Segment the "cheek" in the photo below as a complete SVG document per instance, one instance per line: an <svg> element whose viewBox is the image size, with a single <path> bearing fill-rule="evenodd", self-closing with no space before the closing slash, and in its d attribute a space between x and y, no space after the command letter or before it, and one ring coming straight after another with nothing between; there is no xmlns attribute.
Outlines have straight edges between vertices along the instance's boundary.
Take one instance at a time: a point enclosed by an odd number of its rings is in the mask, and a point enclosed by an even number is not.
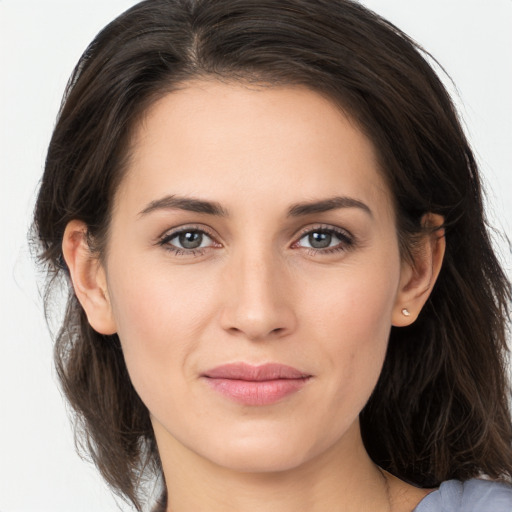
<svg viewBox="0 0 512 512"><path fill-rule="evenodd" d="M112 265L113 272L109 272L109 290L113 291L111 300L120 338L127 340L137 340L137 344L150 345L167 345L177 337L185 339L199 329L207 316L211 306L209 298L210 283L194 274L179 267L173 268L164 261L158 264L150 264L146 261L140 261L139 265L134 262L128 265L122 262Z"/></svg>
<svg viewBox="0 0 512 512"><path fill-rule="evenodd" d="M347 267L315 279L315 287L309 286L306 282L303 294L308 298L304 305L304 314L317 319L316 327L331 329L333 336L336 332L341 340L354 340L358 345L375 343L390 331L392 313L398 289L399 275L399 264L386 264L382 261L378 261L373 265L367 265L356 268Z"/></svg>
<svg viewBox="0 0 512 512"><path fill-rule="evenodd" d="M166 388L179 389L184 381L178 377L185 375L185 381L191 368L190 359L197 348L201 333L213 314L211 300L207 292L209 288L204 282L191 279L178 271L170 272L167 266L153 266L143 265L126 268L121 264L109 275L109 286L113 311L128 371L135 388L150 410L158 408L159 392L170 400L181 395L165 393Z"/></svg>
<svg viewBox="0 0 512 512"><path fill-rule="evenodd" d="M309 336L314 339L317 346L317 353L323 356L322 364L329 364L330 375L336 376L330 383L333 387L331 395L335 401L341 397L334 387L345 389L344 400L348 396L357 401L356 408L363 406L377 381L384 361L391 325L392 313L396 296L399 277L399 268L398 257L387 263L381 260L362 267L363 272L351 267L341 270L326 281L324 286L319 286L315 295L309 294L308 304L304 304L303 318L309 317Z"/></svg>
<svg viewBox="0 0 512 512"><path fill-rule="evenodd" d="M130 260L125 252L122 256L112 260L109 266L108 283L114 315L128 370L135 387L148 407L153 410L153 401L159 401L158 394L165 395L167 400L179 400L188 393L184 386L193 379L194 359L198 353L211 353L213 339L224 339L218 321L219 313L226 298L225 273L214 265L207 267L202 263L191 272L189 266L169 265L164 262L151 265L135 256ZM298 322L297 330L283 348L291 351L279 355L284 361L294 352L303 353L303 362L313 361L313 370L330 375L327 385L334 400L342 395L335 388L345 388L344 399L351 395L358 405L372 389L378 377L384 359L391 322L391 316L399 278L399 258L395 253L377 257L369 251L369 257L329 269L321 266L306 266L288 274L289 278L280 288L287 291L279 298L293 310ZM170 388L182 392L169 394L164 391Z"/></svg>

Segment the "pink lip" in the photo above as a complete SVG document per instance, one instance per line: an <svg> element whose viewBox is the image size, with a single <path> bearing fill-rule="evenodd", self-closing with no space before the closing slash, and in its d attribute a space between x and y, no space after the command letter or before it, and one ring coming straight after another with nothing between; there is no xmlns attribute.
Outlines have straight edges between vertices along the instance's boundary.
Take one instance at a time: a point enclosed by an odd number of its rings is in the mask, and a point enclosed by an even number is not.
<svg viewBox="0 0 512 512"><path fill-rule="evenodd" d="M255 366L244 363L234 363L220 366L207 371L203 376L212 389L237 402L247 405L266 405L274 403L299 390L306 384L311 376L289 366L273 363Z"/></svg>

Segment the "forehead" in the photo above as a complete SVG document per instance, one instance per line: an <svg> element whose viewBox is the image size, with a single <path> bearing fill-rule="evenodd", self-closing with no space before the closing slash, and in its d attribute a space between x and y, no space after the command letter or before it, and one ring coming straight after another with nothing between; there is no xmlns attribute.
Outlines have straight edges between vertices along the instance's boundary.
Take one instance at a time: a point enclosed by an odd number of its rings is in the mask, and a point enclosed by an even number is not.
<svg viewBox="0 0 512 512"><path fill-rule="evenodd" d="M169 93L151 106L135 131L132 143L131 159L118 196L141 202L154 200L158 195L174 193L187 196L211 196L221 203L234 201L235 195L246 205L259 200L284 205L298 201L332 196L336 194L355 195L364 201L390 203L389 193L380 172L373 144L358 128L355 122L332 102L321 95L303 87L271 87L203 81L187 83L179 90Z"/></svg>

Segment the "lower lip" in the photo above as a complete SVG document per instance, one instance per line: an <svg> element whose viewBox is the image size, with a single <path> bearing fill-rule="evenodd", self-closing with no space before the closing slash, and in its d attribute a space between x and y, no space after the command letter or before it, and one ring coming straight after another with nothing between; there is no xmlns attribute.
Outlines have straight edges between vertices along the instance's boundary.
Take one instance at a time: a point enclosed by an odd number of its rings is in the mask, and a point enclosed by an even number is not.
<svg viewBox="0 0 512 512"><path fill-rule="evenodd" d="M214 378L205 378L210 387L221 394L239 403L246 405L267 405L275 403L303 388L308 381L310 377L295 379L280 379L261 381L250 381L230 379Z"/></svg>

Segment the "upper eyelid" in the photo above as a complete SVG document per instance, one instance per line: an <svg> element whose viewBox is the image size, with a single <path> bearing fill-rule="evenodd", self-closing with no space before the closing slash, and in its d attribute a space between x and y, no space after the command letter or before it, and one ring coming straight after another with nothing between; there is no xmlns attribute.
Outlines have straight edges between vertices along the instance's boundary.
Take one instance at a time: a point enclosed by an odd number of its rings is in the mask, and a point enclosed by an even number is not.
<svg viewBox="0 0 512 512"><path fill-rule="evenodd" d="M184 232L191 231L195 231L203 233L215 240L218 238L213 231L207 227L202 225L188 224L183 225L168 229L164 231L161 235L157 237L157 240L160 241L164 239L172 238Z"/></svg>
<svg viewBox="0 0 512 512"><path fill-rule="evenodd" d="M354 238L354 235L350 231L345 228L340 227L326 224L319 224L315 226L310 225L300 229L295 236L295 240L297 241L304 236L313 232L320 231L330 231L336 234L337 233L341 235L345 235L350 238Z"/></svg>
<svg viewBox="0 0 512 512"><path fill-rule="evenodd" d="M180 234L187 231L197 231L203 233L209 237L215 242L223 245L224 243L219 235L212 229L207 226L200 224L183 224L183 225L168 229L158 236L155 243L161 243L162 241L169 240ZM309 224L296 231L292 240L292 245L296 244L300 239L307 235L316 231L329 231L335 234L342 235L353 240L355 237L350 231L345 228L323 223L314 225Z"/></svg>
<svg viewBox="0 0 512 512"><path fill-rule="evenodd" d="M175 253L176 255L191 256L195 256L203 253L208 249L214 248L217 243L221 246L223 244L218 242L216 237L212 234L206 228L192 225L185 225L169 229L156 239L154 245L161 247L168 251ZM182 233L190 232L192 231L199 232L207 236L211 240L212 244L205 247L189 248L180 247L170 242Z"/></svg>

